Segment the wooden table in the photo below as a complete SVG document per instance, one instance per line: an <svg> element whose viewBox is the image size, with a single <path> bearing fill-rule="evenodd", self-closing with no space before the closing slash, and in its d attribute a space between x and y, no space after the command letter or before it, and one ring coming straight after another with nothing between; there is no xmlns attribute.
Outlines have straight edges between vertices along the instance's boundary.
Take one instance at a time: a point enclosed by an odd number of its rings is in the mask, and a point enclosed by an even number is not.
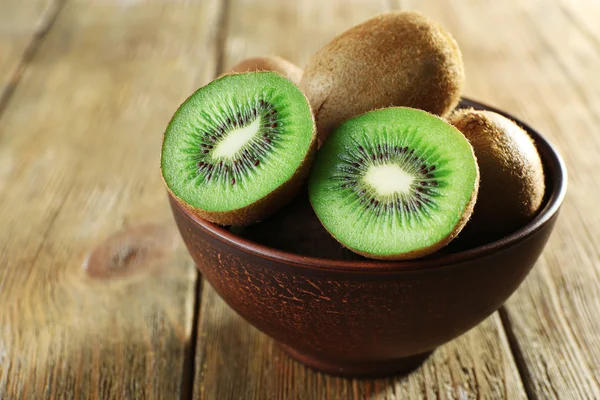
<svg viewBox="0 0 600 400"><path fill-rule="evenodd" d="M0 399L86 398L305 399L498 398L600 398L600 179L593 174L600 166L600 4L595 0L393 0L311 1L243 0L0 0L0 315ZM438 20L454 34L463 51L467 77L465 94L509 111L545 133L560 148L570 171L569 193L556 230L533 272L505 306L473 330L439 349L419 370L407 377L363 381L335 378L316 373L287 358L270 339L239 318L198 275L175 230L158 170L161 133L174 110L191 92L246 56L276 53L303 66L312 53L338 33L378 12L401 8L416 8Z"/></svg>

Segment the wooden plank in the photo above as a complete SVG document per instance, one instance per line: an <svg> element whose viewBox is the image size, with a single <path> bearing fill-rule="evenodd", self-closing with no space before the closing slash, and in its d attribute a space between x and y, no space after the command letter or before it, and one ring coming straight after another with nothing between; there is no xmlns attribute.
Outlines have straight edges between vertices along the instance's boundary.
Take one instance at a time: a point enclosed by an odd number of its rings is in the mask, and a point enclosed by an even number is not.
<svg viewBox="0 0 600 400"><path fill-rule="evenodd" d="M600 13L600 3L587 0L554 0L559 10L563 13L565 18L569 21L572 29L579 30L584 37L591 42L592 46L600 53L600 27L597 22L597 18Z"/></svg>
<svg viewBox="0 0 600 400"><path fill-rule="evenodd" d="M0 398L174 398L185 394L182 387L187 369L184 362L191 334L197 275L173 224L160 176L158 155L162 132L175 109L191 91L214 76L216 65L215 31L221 8L219 0L196 2L74 2L66 5L25 72L0 122L0 243Z"/></svg>
<svg viewBox="0 0 600 400"><path fill-rule="evenodd" d="M25 66L28 55L32 54L39 40L55 18L60 7L60 2L56 0L4 0L0 5L0 111L10 91L14 89Z"/></svg>
<svg viewBox="0 0 600 400"><path fill-rule="evenodd" d="M451 5L432 1L413 1L414 5L442 20L455 32L465 55L469 94L514 113L547 135L562 152L569 170L569 191L556 229L535 269L520 289L508 302L502 314L517 355L528 393L536 398L600 398L600 267L599 256L600 218L596 204L600 187L600 180L590 172L599 168L600 139L598 133L600 102L600 80L596 72L600 69L600 54L596 45L600 31L583 30L581 25L565 14L557 1L521 2L517 5L506 2L481 2L474 0L461 3L460 12ZM590 21L598 21L600 10L595 3L579 1L583 8L576 14Z"/></svg>
<svg viewBox="0 0 600 400"><path fill-rule="evenodd" d="M194 394L195 399L212 399L235 398L245 399L298 398L322 399L375 398L390 399L413 398L525 398L525 393L498 316L495 314L469 333L442 347L417 371L405 378L370 380L351 380L330 377L305 368L282 353L272 340L241 319L218 297L208 283L204 282L198 332ZM245 57L275 53L303 66L311 54L335 35L376 13L389 9L388 3L363 0L344 1L276 2L264 0L252 1L232 1L229 7L228 31L225 45L224 66L231 66Z"/></svg>

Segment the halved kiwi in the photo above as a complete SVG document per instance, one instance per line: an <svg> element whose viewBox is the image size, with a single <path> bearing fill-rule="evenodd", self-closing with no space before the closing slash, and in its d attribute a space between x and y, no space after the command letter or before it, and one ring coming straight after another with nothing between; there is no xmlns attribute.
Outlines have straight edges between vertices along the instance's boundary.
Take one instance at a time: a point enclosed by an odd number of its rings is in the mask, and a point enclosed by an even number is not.
<svg viewBox="0 0 600 400"><path fill-rule="evenodd" d="M298 190L308 175L315 149L316 137L314 120L307 99L294 83L274 72L252 72L224 76L199 89L180 106L168 126L164 135L161 158L162 175L168 189L177 200L196 215L221 225L245 225L261 220L289 201Z"/></svg>
<svg viewBox="0 0 600 400"><path fill-rule="evenodd" d="M379 259L405 259L416 258L431 253L447 244L457 235L470 217L477 197L479 173L473 150L466 138L455 128L440 118L421 110L403 107L394 107L365 113L342 124L326 141L317 154L309 181L309 197L316 214L326 228L338 241L351 250L367 257Z"/></svg>

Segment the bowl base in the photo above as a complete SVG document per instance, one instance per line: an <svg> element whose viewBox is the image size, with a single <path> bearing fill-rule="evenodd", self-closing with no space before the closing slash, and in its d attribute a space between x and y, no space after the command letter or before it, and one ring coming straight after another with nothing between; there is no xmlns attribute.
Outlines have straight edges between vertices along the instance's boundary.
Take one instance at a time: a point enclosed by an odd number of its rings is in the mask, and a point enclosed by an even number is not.
<svg viewBox="0 0 600 400"><path fill-rule="evenodd" d="M331 375L344 377L365 378L384 377L389 376L406 374L416 369L432 354L434 350L411 356L392 360L377 362L359 362L337 361L320 359L313 356L302 353L284 344L278 343L284 352L297 361L311 368Z"/></svg>

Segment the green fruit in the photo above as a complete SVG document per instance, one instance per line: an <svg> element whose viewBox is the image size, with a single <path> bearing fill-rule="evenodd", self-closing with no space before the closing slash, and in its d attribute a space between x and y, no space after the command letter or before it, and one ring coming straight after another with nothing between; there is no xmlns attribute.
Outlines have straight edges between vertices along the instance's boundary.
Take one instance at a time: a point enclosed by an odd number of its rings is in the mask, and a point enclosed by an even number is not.
<svg viewBox="0 0 600 400"><path fill-rule="evenodd" d="M320 143L341 123L357 115L376 109L392 106L404 106L421 109L443 117L451 112L458 103L464 80L464 72L462 58L458 45L449 33L433 21L419 13L411 11L402 11L382 14L354 27L335 38L313 56L306 66L300 86L307 96L314 111Z"/></svg>
<svg viewBox="0 0 600 400"><path fill-rule="evenodd" d="M168 126L164 135L161 162L162 175L168 189L175 198L190 211L198 216L219 224L228 225L244 225L261 220L289 201L297 192L309 172L315 149L315 127L310 107L306 98L294 83L274 72L254 72L224 76L199 89L180 106Z"/></svg>
<svg viewBox="0 0 600 400"><path fill-rule="evenodd" d="M379 259L405 259L416 258L431 253L447 244L458 234L470 216L477 197L479 173L472 147L459 131L438 117L423 111L404 107L396 107L369 112L345 122L331 135L318 152L309 181L309 197L316 214L325 227L338 241L351 250L367 257Z"/></svg>
<svg viewBox="0 0 600 400"><path fill-rule="evenodd" d="M541 160L533 141L525 131L512 121L494 112L467 109L457 111L448 120L464 134L473 146L481 172L481 185L477 203L472 217L461 234L461 241L468 242L471 246L490 242L508 235L523 226L535 216L542 204L545 191L544 173Z"/></svg>

